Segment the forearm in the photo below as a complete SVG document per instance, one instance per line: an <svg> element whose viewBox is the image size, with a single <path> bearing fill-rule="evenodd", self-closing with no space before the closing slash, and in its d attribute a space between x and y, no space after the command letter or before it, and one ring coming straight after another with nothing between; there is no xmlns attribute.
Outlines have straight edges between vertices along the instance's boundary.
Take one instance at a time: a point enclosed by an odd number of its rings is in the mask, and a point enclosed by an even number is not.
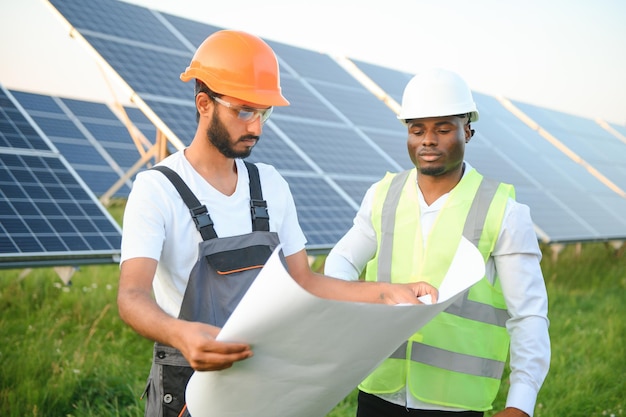
<svg viewBox="0 0 626 417"><path fill-rule="evenodd" d="M385 303L393 301L387 298L390 284L384 283L347 281L319 274L312 273L310 277L300 283L302 287L312 294L322 298L352 302Z"/></svg>
<svg viewBox="0 0 626 417"><path fill-rule="evenodd" d="M312 294L321 298L343 301L381 303L385 303L385 291L390 284L383 285L379 283L346 281L316 273L311 270L308 264L306 253L304 250L286 257L289 272L293 278L297 281L300 286Z"/></svg>
<svg viewBox="0 0 626 417"><path fill-rule="evenodd" d="M435 303L437 299L437 289L423 282L419 282L404 284L396 284L377 282L346 281L315 273L310 268L307 261L306 253L304 250L286 257L289 272L299 285L312 294L322 298L351 302L360 302L384 304L418 304L422 302L417 297L429 294Z"/></svg>
<svg viewBox="0 0 626 417"><path fill-rule="evenodd" d="M118 294L118 308L121 319L139 334L151 340L165 344L169 346L176 347L176 341L181 339L175 334L180 330L179 320L164 312L158 305L153 298L151 294L139 289L121 290Z"/></svg>

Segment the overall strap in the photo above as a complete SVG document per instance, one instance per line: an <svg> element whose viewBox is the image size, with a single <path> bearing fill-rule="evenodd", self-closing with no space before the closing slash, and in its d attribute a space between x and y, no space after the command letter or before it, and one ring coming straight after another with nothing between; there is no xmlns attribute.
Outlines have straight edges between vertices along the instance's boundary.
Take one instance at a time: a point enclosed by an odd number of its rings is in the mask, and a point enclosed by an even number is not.
<svg viewBox="0 0 626 417"><path fill-rule="evenodd" d="M202 205L180 176L173 170L163 165L160 165L150 168L162 172L172 183L189 209L191 215L193 219L197 229L200 233L203 239L206 240L217 238L217 235L213 226L213 222L205 205Z"/></svg>
<svg viewBox="0 0 626 417"><path fill-rule="evenodd" d="M174 170L162 165L158 165L151 168L163 173L172 183L189 209L197 229L204 240L212 239L217 237L212 220L205 205L202 205L180 176ZM266 202L263 198L258 169L255 164L244 161L248 171L250 187L250 205L253 231L269 231L269 215Z"/></svg>
<svg viewBox="0 0 626 417"><path fill-rule="evenodd" d="M255 164L244 161L248 171L249 176L250 196L250 202L253 231L269 231L269 215L266 202L263 198L258 169Z"/></svg>

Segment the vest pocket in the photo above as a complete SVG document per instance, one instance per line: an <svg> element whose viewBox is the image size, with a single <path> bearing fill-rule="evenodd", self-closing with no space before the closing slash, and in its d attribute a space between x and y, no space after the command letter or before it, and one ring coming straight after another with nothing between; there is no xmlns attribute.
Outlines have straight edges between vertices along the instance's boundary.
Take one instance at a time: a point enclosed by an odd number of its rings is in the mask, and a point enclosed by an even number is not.
<svg viewBox="0 0 626 417"><path fill-rule="evenodd" d="M253 246L230 250L213 253L206 256L207 261L215 270L220 275L227 275L252 269L262 268L272 252L269 246L265 245L256 245Z"/></svg>

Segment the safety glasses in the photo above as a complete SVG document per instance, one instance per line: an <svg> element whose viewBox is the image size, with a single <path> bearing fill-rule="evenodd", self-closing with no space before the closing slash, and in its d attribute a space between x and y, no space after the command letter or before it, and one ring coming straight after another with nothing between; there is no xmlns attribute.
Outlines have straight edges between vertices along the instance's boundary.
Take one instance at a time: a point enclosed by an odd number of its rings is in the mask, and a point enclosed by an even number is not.
<svg viewBox="0 0 626 417"><path fill-rule="evenodd" d="M247 123L251 123L260 117L261 119L261 123L264 123L270 116L273 110L273 107L262 109L253 108L245 106L240 106L233 104L218 97L212 95L211 97L218 103L226 107L235 111L237 115L237 118Z"/></svg>

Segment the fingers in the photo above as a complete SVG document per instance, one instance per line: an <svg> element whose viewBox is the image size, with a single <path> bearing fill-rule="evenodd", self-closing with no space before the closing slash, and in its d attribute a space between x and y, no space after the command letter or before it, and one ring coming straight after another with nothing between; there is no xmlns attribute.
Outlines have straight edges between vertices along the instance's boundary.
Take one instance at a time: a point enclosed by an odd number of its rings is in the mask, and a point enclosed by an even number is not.
<svg viewBox="0 0 626 417"><path fill-rule="evenodd" d="M425 282L422 281L413 283L396 285L393 288L389 289L389 295L384 298L384 303L389 304L425 304L418 298L430 299L428 304L433 304L437 302L438 298L438 292L436 288Z"/></svg>
<svg viewBox="0 0 626 417"><path fill-rule="evenodd" d="M433 304L437 303L438 299L438 290L434 287L428 284L425 284L426 286L425 290L425 294L430 295L432 304Z"/></svg>
<svg viewBox="0 0 626 417"><path fill-rule="evenodd" d="M416 297L422 297L428 295L430 296L430 300L432 304L436 303L438 299L438 291L435 287L425 282L421 281L416 283L414 288Z"/></svg>
<svg viewBox="0 0 626 417"><path fill-rule="evenodd" d="M231 353L218 353L214 351L206 352L192 364L190 364L195 370L202 371L216 371L230 368L234 363L251 357L253 354L250 348L242 351Z"/></svg>
<svg viewBox="0 0 626 417"><path fill-rule="evenodd" d="M213 340L204 346L194 355L188 359L193 369L200 371L210 371L221 370L229 368L236 362L249 358L254 355L251 349L247 344L233 343L227 343Z"/></svg>
<svg viewBox="0 0 626 417"><path fill-rule="evenodd" d="M392 284L392 288L389 289L389 293L384 299L384 303L389 305L406 304L418 304L420 303L417 297L417 291L414 287L414 284Z"/></svg>
<svg viewBox="0 0 626 417"><path fill-rule="evenodd" d="M178 341L180 342L176 347L181 351L189 363L194 370L203 371L220 370L230 368L235 362L247 359L253 355L251 348L248 344L236 342L227 342L219 341L215 339L220 329L217 327L197 322L191 322L181 321L180 332Z"/></svg>

